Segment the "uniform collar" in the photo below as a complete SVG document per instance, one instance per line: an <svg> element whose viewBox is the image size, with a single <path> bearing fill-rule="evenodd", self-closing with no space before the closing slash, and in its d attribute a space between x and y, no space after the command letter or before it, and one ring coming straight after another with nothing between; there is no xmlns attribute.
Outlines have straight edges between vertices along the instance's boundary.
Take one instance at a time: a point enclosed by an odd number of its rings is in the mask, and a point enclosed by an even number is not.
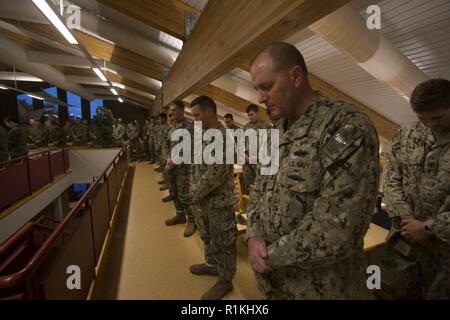
<svg viewBox="0 0 450 320"><path fill-rule="evenodd" d="M282 119L278 127L282 132L280 143L280 145L289 143L294 140L301 138L309 134L309 130L314 120L318 110L321 105L323 105L324 101L328 100L320 91L316 91L312 102L305 113L297 120L294 122L288 130L284 131L287 121L286 119Z"/></svg>
<svg viewBox="0 0 450 320"><path fill-rule="evenodd" d="M425 144L432 148L435 148L450 143L450 132L438 139L436 139L434 133L433 135L432 130L427 127L419 121L418 122L417 131L414 131L418 138L419 137L424 140Z"/></svg>

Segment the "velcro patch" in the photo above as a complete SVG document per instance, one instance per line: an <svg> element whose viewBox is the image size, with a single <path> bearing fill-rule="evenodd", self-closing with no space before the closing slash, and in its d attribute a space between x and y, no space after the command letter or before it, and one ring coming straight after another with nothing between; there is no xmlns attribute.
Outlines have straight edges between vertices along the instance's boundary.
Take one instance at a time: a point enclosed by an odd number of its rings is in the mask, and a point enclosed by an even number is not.
<svg viewBox="0 0 450 320"><path fill-rule="evenodd" d="M358 139L363 135L363 131L355 126L348 124L341 128L337 131L324 147L324 152L327 156L333 160L337 159Z"/></svg>

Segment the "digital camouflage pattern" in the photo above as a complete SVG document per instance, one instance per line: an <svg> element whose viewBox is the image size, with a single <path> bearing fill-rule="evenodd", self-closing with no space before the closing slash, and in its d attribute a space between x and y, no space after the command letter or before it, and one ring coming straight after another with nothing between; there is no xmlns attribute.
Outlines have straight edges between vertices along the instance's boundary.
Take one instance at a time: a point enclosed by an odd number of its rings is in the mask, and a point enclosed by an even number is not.
<svg viewBox="0 0 450 320"><path fill-rule="evenodd" d="M82 124L75 124L73 125L71 130L70 130L72 137L73 142L75 146L86 146L87 144L88 132L87 128L84 124L80 123Z"/></svg>
<svg viewBox="0 0 450 320"><path fill-rule="evenodd" d="M33 142L34 140L33 148L38 148L47 147L49 142L49 130L47 126L43 125L36 127L34 133Z"/></svg>
<svg viewBox="0 0 450 320"><path fill-rule="evenodd" d="M316 91L313 103L306 113L285 130L285 120L280 121L280 164L278 174L259 178L251 195L251 203L248 214L248 237L263 237L268 247L268 264L273 271L263 274L256 274L260 287L269 299L363 299L368 297L366 282L366 262L363 246L363 240L371 220L376 200L379 176L379 141L373 125L368 117L344 101L334 101Z"/></svg>
<svg viewBox="0 0 450 320"><path fill-rule="evenodd" d="M233 280L236 270L236 249L237 231L235 219L235 209L239 199L235 192L233 164L192 164L191 182L193 197L199 200L192 208L201 239L203 240L205 248L205 261L210 264L218 265L219 278L226 280ZM221 131L225 142L225 127L219 123L214 127ZM224 142L224 147L223 154L226 155L226 146ZM203 149L208 144L203 141Z"/></svg>
<svg viewBox="0 0 450 320"><path fill-rule="evenodd" d="M28 142L31 144L35 143L34 142L35 136L36 136L37 126L36 124L32 125L27 125L26 132L28 138Z"/></svg>
<svg viewBox="0 0 450 320"><path fill-rule="evenodd" d="M166 140L169 129L170 131L170 126L166 123L162 124L160 124L156 126L155 135L155 147L156 161L162 169L165 165L165 160L163 152L163 146Z"/></svg>
<svg viewBox="0 0 450 320"><path fill-rule="evenodd" d="M155 162L156 157L155 154L155 144L156 124L152 123L150 123L147 128L148 136L148 143L149 161L151 162Z"/></svg>
<svg viewBox="0 0 450 320"><path fill-rule="evenodd" d="M137 155L139 151L139 128L134 122L130 122L127 126L126 133L129 141L131 157L132 161L137 159Z"/></svg>
<svg viewBox="0 0 450 320"><path fill-rule="evenodd" d="M169 173L170 179L174 185L174 191L175 195L174 200L176 199L175 204L177 208L177 212L185 214L189 222L190 221L194 221L194 216L191 207L191 201L189 197L190 176L191 172L191 165L187 164L177 164ZM180 142L176 141L171 141L171 136L173 131L179 129L186 129L193 138L193 123L184 118L182 121L176 122L174 124L168 132L166 142L162 147L165 160L171 156L171 150ZM176 202L179 202L178 207ZM178 210L179 206L181 210Z"/></svg>
<svg viewBox="0 0 450 320"><path fill-rule="evenodd" d="M250 191L251 185L253 184L256 177L257 171L257 164L244 164L242 167L242 172L244 188L244 191L247 195ZM248 122L243 128L244 131L248 129L255 129L257 133L259 139L259 129L270 129L272 128L270 124L260 120L255 122ZM248 155L249 153L249 141L246 137L245 142L245 154ZM262 142L258 141L258 149Z"/></svg>
<svg viewBox="0 0 450 320"><path fill-rule="evenodd" d="M20 128L17 127L12 129L8 132L7 138L8 140L8 151L11 159L17 158L22 156L26 156L28 153L27 140L27 136L25 131Z"/></svg>
<svg viewBox="0 0 450 320"><path fill-rule="evenodd" d="M125 126L121 123L118 123L114 125L113 130L113 136L114 144L117 146L122 146L124 137L125 137L126 131L126 130Z"/></svg>
<svg viewBox="0 0 450 320"><path fill-rule="evenodd" d="M450 299L450 132L436 140L431 130L418 121L400 129L395 135L392 142L392 149L384 175L384 193L390 218L412 215L417 219L425 222L433 236L426 247L417 244L413 247L417 250L418 259L423 277L422 281L425 288L425 297L432 299Z"/></svg>
<svg viewBox="0 0 450 320"><path fill-rule="evenodd" d="M144 148L145 160L149 160L150 158L150 151L149 146L150 148L149 140L151 132L151 124L145 124L142 128L141 136L143 141Z"/></svg>
<svg viewBox="0 0 450 320"><path fill-rule="evenodd" d="M50 128L49 135L49 142L53 144L58 147L61 147L65 145L66 139L66 132L64 128L64 127L58 125L54 125Z"/></svg>

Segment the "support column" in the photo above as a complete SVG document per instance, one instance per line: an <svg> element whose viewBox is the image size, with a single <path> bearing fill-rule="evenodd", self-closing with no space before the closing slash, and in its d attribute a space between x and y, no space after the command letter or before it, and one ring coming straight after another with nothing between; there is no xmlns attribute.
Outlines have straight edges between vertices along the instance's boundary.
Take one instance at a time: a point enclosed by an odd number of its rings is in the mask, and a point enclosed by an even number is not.
<svg viewBox="0 0 450 320"><path fill-rule="evenodd" d="M90 101L84 100L86 99L81 99L82 117L83 121L84 120L86 119L89 123L91 121L90 108Z"/></svg>
<svg viewBox="0 0 450 320"><path fill-rule="evenodd" d="M68 106L58 105L58 111L59 123L65 124L68 120ZM67 92L59 88L57 88L57 99L67 103Z"/></svg>

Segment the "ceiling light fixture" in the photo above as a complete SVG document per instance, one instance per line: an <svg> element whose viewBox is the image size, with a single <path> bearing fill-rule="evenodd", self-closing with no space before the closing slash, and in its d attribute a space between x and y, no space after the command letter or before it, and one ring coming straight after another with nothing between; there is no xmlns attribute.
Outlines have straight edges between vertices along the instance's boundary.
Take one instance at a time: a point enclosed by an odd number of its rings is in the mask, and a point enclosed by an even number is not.
<svg viewBox="0 0 450 320"><path fill-rule="evenodd" d="M92 68L92 69L102 81L107 82L107 78L105 76L101 71L99 68Z"/></svg>
<svg viewBox="0 0 450 320"><path fill-rule="evenodd" d="M74 37L66 26L53 10L48 4L45 0L32 0L33 2L38 8L47 18L58 30L70 44L78 44L78 42Z"/></svg>
<svg viewBox="0 0 450 320"><path fill-rule="evenodd" d="M118 91L117 93L116 89L110 88L110 90L114 95L118 95Z"/></svg>
<svg viewBox="0 0 450 320"><path fill-rule="evenodd" d="M44 100L44 98L31 94L27 94L28 96L39 100Z"/></svg>
<svg viewBox="0 0 450 320"><path fill-rule="evenodd" d="M120 103L123 103L123 99L119 97L118 100Z"/></svg>
<svg viewBox="0 0 450 320"><path fill-rule="evenodd" d="M0 89L4 90L8 90L9 88L2 85L0 85Z"/></svg>

